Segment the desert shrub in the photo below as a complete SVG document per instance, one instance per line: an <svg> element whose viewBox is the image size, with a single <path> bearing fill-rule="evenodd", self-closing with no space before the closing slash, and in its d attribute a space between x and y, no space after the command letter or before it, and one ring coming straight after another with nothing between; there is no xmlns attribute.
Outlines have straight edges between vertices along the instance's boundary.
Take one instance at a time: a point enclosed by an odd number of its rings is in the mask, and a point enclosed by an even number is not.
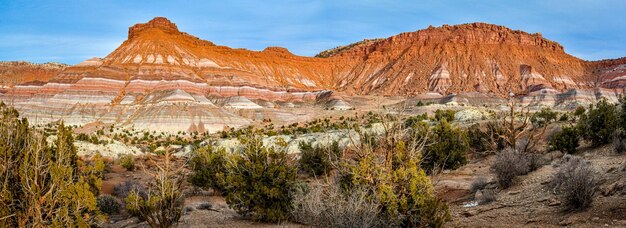
<svg viewBox="0 0 626 228"><path fill-rule="evenodd" d="M286 149L286 143L283 141L276 142L276 146L268 147L263 146L262 139L257 136L239 138L243 145L243 149L233 157L232 165L227 176L227 180L229 184L228 193L226 196L226 203L237 212L242 215L251 217L256 220L265 221L282 221L288 219L292 204L292 197L291 193L295 184L297 169L288 155Z"/></svg>
<svg viewBox="0 0 626 228"><path fill-rule="evenodd" d="M496 200L496 194L494 190L492 189L482 189L484 190L480 190L480 194L478 198L475 198L478 204L487 204L492 202Z"/></svg>
<svg viewBox="0 0 626 228"><path fill-rule="evenodd" d="M533 153L525 153L524 156L528 162L529 166L529 172L531 172L535 171L548 163L548 161L541 155L543 154Z"/></svg>
<svg viewBox="0 0 626 228"><path fill-rule="evenodd" d="M524 175L531 171L531 162L525 153L521 153L509 148L504 150L498 154L496 160L491 167L492 171L496 174L497 181L500 187L504 188L508 188L512 185L514 180L516 176Z"/></svg>
<svg viewBox="0 0 626 228"><path fill-rule="evenodd" d="M71 226L87 227L99 218L96 203L96 198L86 178L87 174L82 171L88 167L79 167L71 129L62 123L58 125L56 139L49 145L42 132L30 128L26 119L20 119L17 111L0 103L0 227L51 227Z"/></svg>
<svg viewBox="0 0 626 228"><path fill-rule="evenodd" d="M182 182L180 178L175 177L175 173L170 170L169 157L169 153L166 153L164 167L158 166L158 171L153 174L155 181L148 189L147 194L142 196L137 190L132 190L130 194L125 198L126 209L133 215L146 222L153 228L162 227L171 227L178 223L183 211L184 197L182 194Z"/></svg>
<svg viewBox="0 0 626 228"><path fill-rule="evenodd" d="M577 126L578 127L582 137L587 140L591 141L593 147L597 147L609 143L612 138L612 134L619 123L615 105L609 104L604 98L595 105L591 105L587 112L581 115L580 119Z"/></svg>
<svg viewBox="0 0 626 228"><path fill-rule="evenodd" d="M454 121L455 110L445 110L437 109L435 112L435 117L434 115L435 120L440 121L445 119L447 122L451 122Z"/></svg>
<svg viewBox="0 0 626 228"><path fill-rule="evenodd" d="M421 165L429 172L437 171L437 169L455 169L467 163L467 159L465 155L469 148L467 133L457 126L453 126L445 120L442 120L433 128L431 141L424 155Z"/></svg>
<svg viewBox="0 0 626 228"><path fill-rule="evenodd" d="M110 215L118 213L120 208L120 204L116 198L110 195L99 195L97 199L97 205L100 211L106 214Z"/></svg>
<svg viewBox="0 0 626 228"><path fill-rule="evenodd" d="M118 159L118 163L127 170L129 171L133 171L135 168L135 164L134 157L131 155L127 154L125 155L121 155Z"/></svg>
<svg viewBox="0 0 626 228"><path fill-rule="evenodd" d="M94 144L104 144L108 143L104 140L99 140L98 135L100 134L96 135L97 134L91 135L91 136L84 133L80 133L76 136L76 140L79 141L83 141L88 142Z"/></svg>
<svg viewBox="0 0 626 228"><path fill-rule="evenodd" d="M89 186L91 192L95 195L99 195L101 190L102 182L103 177L104 179L104 174L106 166L103 157L98 153L97 153L89 159L85 160L77 159L77 166L82 167L81 172L85 181Z"/></svg>
<svg viewBox="0 0 626 228"><path fill-rule="evenodd" d="M557 150L562 152L571 154L577 151L575 150L579 145L579 135L578 131L575 127L569 126L565 126L558 132L554 134L550 140L549 145L549 150Z"/></svg>
<svg viewBox="0 0 626 228"><path fill-rule="evenodd" d="M578 106L574 112L573 115L577 117L581 117L586 111L586 109L582 106Z"/></svg>
<svg viewBox="0 0 626 228"><path fill-rule="evenodd" d="M563 115L562 113L560 117L559 115L559 120L560 122L564 122L569 120L569 114L565 113L563 113Z"/></svg>
<svg viewBox="0 0 626 228"><path fill-rule="evenodd" d="M564 113L560 115L559 120L560 122L564 122L569 120L569 115L566 113Z"/></svg>
<svg viewBox="0 0 626 228"><path fill-rule="evenodd" d="M129 195L134 192L145 198L147 197L147 189L142 185L134 181L126 181L122 183L115 186L114 185L113 191L113 195L114 195L120 198L125 199Z"/></svg>
<svg viewBox="0 0 626 228"><path fill-rule="evenodd" d="M201 210L209 210L213 209L213 205L211 203L205 202L204 203L200 203L196 208L196 209Z"/></svg>
<svg viewBox="0 0 626 228"><path fill-rule="evenodd" d="M427 113L422 113L424 114L413 116L411 116L405 119L404 123L404 127L406 128L410 128L417 124L419 124L423 122L424 120L428 120L428 116Z"/></svg>
<svg viewBox="0 0 626 228"><path fill-rule="evenodd" d="M300 142L299 147L301 152L299 162L300 169L314 176L322 175L327 173L333 168L333 164L337 164L339 160L342 156L342 151L337 141L333 141L330 145L324 146L318 145L313 147L311 143Z"/></svg>
<svg viewBox="0 0 626 228"><path fill-rule="evenodd" d="M593 169L591 163L579 157L572 156L568 156L563 158L566 160L559 168L553 177L551 183L557 194L561 199L566 209L571 210L581 210L591 206L598 182L595 171Z"/></svg>
<svg viewBox="0 0 626 228"><path fill-rule="evenodd" d="M618 111L618 121L619 127L624 128L626 128L626 96L624 96L619 100L619 104L620 108L616 111Z"/></svg>
<svg viewBox="0 0 626 228"><path fill-rule="evenodd" d="M190 182L194 185L200 187L209 187L215 190L223 193L225 191L227 183L226 182L227 165L230 160L228 152L223 148L216 149L211 145L207 145L194 151L194 155L190 162L190 166L193 171L190 177Z"/></svg>
<svg viewBox="0 0 626 228"><path fill-rule="evenodd" d="M479 124L472 124L467 130L468 145L470 150L475 154L480 155L484 155L490 152L496 151L498 147L497 141L498 139L491 129L489 125L486 126L484 131Z"/></svg>
<svg viewBox="0 0 626 228"><path fill-rule="evenodd" d="M318 227L374 227L386 225L381 221L380 214L380 208L378 202L370 197L371 191L360 189L355 189L345 192L341 191L337 185L331 183L330 187L314 186L310 188L297 188L294 198L293 205L294 209L292 213L293 217L297 222Z"/></svg>
<svg viewBox="0 0 626 228"><path fill-rule="evenodd" d="M489 184L488 180L484 177L480 177L471 182L470 191L472 194L478 192L476 191L482 190Z"/></svg>
<svg viewBox="0 0 626 228"><path fill-rule="evenodd" d="M384 149L381 154L363 147L366 151L363 156L343 169L340 175L343 188L348 190L353 189L371 189L373 195L378 201L382 210L381 214L386 226L419 227L429 226L434 227L440 227L451 218L446 204L441 201L434 195L432 183L423 169L419 166L420 160L417 151L413 151L411 146L406 147L403 141L390 140L388 139L379 144L379 149ZM395 144L389 144L395 141Z"/></svg>
<svg viewBox="0 0 626 228"><path fill-rule="evenodd" d="M551 108L545 108L540 111L532 114L530 119L531 123L532 123L537 126L542 127L549 124L550 123L556 121L557 117L558 114L550 109Z"/></svg>
<svg viewBox="0 0 626 228"><path fill-rule="evenodd" d="M617 153L624 153L622 152L626 151L626 131L622 128L617 128L613 134L612 144L613 148L613 150Z"/></svg>
<svg viewBox="0 0 626 228"><path fill-rule="evenodd" d="M84 133L80 133L76 136L76 140L81 141L90 141L90 137L86 134Z"/></svg>

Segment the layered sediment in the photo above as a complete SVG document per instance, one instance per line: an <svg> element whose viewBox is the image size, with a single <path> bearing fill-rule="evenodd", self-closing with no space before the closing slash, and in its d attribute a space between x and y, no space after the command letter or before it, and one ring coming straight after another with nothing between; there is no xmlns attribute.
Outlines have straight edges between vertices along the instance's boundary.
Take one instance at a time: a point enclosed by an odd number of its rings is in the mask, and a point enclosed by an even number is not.
<svg viewBox="0 0 626 228"><path fill-rule="evenodd" d="M537 34L531 34L495 25L480 23L435 27L381 39L368 40L323 52L317 57L296 56L283 47L269 47L262 51L252 51L220 46L179 31L178 26L164 18L158 17L150 21L129 27L127 40L104 58L91 58L74 66L54 65L27 65L15 63L3 63L0 67L15 83L2 85L0 100L14 104L26 116L42 123L62 119L68 123L81 125L95 121L119 124L135 128L168 131L205 131L214 132L224 128L244 126L269 113L291 119L298 119L279 110L297 108L303 104L315 105L332 110L345 110L355 108L346 98L353 95L386 95L454 99L457 94L481 94L488 97L506 98L513 92L522 104L569 107L573 104L594 102L604 98L614 102L621 95L626 84L626 59L587 62L567 54L562 46ZM44 69L26 71L22 69Z"/></svg>

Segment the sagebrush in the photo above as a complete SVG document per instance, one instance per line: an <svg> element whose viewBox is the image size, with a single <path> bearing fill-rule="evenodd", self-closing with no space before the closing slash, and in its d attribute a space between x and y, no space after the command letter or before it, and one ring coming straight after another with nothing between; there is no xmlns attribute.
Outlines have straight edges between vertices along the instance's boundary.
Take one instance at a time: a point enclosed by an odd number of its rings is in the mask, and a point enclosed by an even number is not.
<svg viewBox="0 0 626 228"><path fill-rule="evenodd" d="M531 162L527 155L527 154L518 152L514 149L508 148L498 154L496 160L491 167L492 171L496 174L497 182L501 188L507 188L511 186L517 176L524 175L531 171Z"/></svg>
<svg viewBox="0 0 626 228"><path fill-rule="evenodd" d="M565 160L553 177L551 183L556 193L561 199L563 204L567 210L581 210L589 207L593 201L593 198L597 188L598 178L590 162L575 156L567 156L563 158Z"/></svg>
<svg viewBox="0 0 626 228"><path fill-rule="evenodd" d="M385 225L380 216L381 212L380 206L376 199L370 197L371 192L363 189L354 189L346 192L342 191L336 184L332 183L327 187L316 185L309 188L297 188L293 203L293 210L292 215L297 222L318 227L343 227L347 228L354 227L381 227Z"/></svg>

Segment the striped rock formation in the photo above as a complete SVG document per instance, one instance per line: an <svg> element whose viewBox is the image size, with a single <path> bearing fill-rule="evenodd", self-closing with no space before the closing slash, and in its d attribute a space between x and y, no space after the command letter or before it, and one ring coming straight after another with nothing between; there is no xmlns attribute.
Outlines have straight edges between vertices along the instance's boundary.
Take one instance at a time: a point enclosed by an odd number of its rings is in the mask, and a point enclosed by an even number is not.
<svg viewBox="0 0 626 228"><path fill-rule="evenodd" d="M271 115L294 120L298 118L282 110L314 105L324 109L341 110L356 108L346 99L353 95L397 95L410 97L462 101L487 97L506 98L513 91L522 103L530 105L559 106L569 107L577 103L595 102L603 97L615 102L626 84L626 58L592 62L582 60L567 54L562 46L537 34L530 34L491 24L479 23L437 27L402 34L384 39L367 40L322 52L316 57L297 56L280 47L269 47L262 51L251 51L220 46L179 31L177 25L159 16L146 23L134 25L128 29L128 39L104 58L92 58L71 67L62 66L16 81L21 84L5 86L0 91L0 100L14 104L27 117L42 123L63 119L68 123L80 125L96 121L119 124L136 128L163 131L216 131L226 127L240 127ZM455 98L457 94L470 94L467 99ZM17 72L1 78L17 77Z"/></svg>
<svg viewBox="0 0 626 228"><path fill-rule="evenodd" d="M104 58L92 58L63 70L47 82L33 81L17 85L1 94L2 100L16 105L22 113L36 123L44 123L61 119L72 125L83 125L95 121L118 124L141 129L176 132L185 131L215 132L226 127L238 127L248 125L254 120L236 114L238 109L262 109L263 107L251 101L251 99L285 103L302 102L315 103L318 97L332 93L323 89L329 80L323 66L327 61L322 59L312 61L308 58L296 56L281 48L268 48L261 52L256 52L219 46L178 31L177 26L164 18L155 18L149 22L130 27L128 38L121 46ZM221 99L229 101L217 105L213 102ZM280 109L281 105L274 105L270 109Z"/></svg>
<svg viewBox="0 0 626 228"><path fill-rule="evenodd" d="M20 61L10 61L8 62L0 62L0 92L4 93L15 85L25 83L31 83L40 84L46 82L68 66L68 65L57 63L51 63L37 64Z"/></svg>
<svg viewBox="0 0 626 228"><path fill-rule="evenodd" d="M589 73L587 62L565 53L563 47L557 43L546 39L539 34L530 34L500 26L482 23L473 23L453 26L432 27L414 32L404 33L385 39L359 44L326 56L334 62L339 62L341 66L336 85L339 90L362 94L411 95L433 92L445 94L475 91L505 96L511 91L518 94L527 93L532 86L541 85L563 90L588 87Z"/></svg>

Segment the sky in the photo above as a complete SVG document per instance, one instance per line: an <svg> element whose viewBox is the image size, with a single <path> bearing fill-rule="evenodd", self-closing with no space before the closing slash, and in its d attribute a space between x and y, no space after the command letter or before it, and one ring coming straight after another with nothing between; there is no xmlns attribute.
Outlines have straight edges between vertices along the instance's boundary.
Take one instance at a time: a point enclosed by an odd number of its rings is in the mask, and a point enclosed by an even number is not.
<svg viewBox="0 0 626 228"><path fill-rule="evenodd" d="M120 45L127 37L128 27L138 23L144 23L157 16L164 16L176 24L180 30L220 45L253 50L262 50L268 46L281 46L298 55L312 56L324 50L369 38L384 38L403 32L415 31L432 26L450 25L475 22L486 22L532 33L540 32L544 37L564 45L566 52L582 59L593 60L626 57L626 0L499 0L408 0L404 1L386 0L345 0L315 1L294 0L290 1L258 0L245 1L229 0L214 1L208 0L186 1L124 0L70 1L44 1L0 0L0 61L22 60L40 63L47 62L57 62L75 64L92 57L104 57Z"/></svg>

